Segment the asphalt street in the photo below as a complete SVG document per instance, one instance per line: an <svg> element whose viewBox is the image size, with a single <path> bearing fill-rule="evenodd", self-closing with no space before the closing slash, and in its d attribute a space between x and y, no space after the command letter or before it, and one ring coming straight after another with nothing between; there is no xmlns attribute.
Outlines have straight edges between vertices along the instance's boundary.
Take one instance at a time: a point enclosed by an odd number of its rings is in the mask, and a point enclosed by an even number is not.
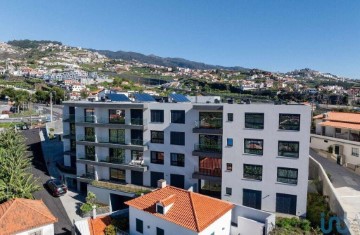
<svg viewBox="0 0 360 235"><path fill-rule="evenodd" d="M46 205L53 214L54 216L58 218L58 222L54 224L55 234L58 235L64 235L71 234L72 223L71 222L59 198L54 197L42 186L46 181L50 179L43 157L40 143L36 143L31 146L34 155L33 162L33 166L31 170L34 176L38 178L40 182L41 190L34 193L33 195L35 199L39 199L43 200Z"/></svg>

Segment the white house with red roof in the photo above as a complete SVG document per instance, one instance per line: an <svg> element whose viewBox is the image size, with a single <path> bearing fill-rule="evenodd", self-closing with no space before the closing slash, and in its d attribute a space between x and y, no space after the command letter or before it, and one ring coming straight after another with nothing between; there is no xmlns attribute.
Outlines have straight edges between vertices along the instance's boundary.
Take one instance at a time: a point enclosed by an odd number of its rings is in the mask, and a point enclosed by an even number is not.
<svg viewBox="0 0 360 235"><path fill-rule="evenodd" d="M125 202L129 207L129 212L130 234L150 234L154 235L175 234L189 235L198 234L204 234L208 235L219 234L247 234L256 235L270 232L271 228L275 223L275 215L258 210L242 206L237 206L231 203L218 199L189 191L171 186L165 186L167 182L159 182L163 184L162 188L158 189L143 196ZM258 221L263 220L263 222Z"/></svg>
<svg viewBox="0 0 360 235"><path fill-rule="evenodd" d="M32 200L28 199L16 198L17 199L12 199L4 203L0 204L0 234L5 235L48 235L54 235L54 224L58 221L56 217L51 213L42 200Z"/></svg>
<svg viewBox="0 0 360 235"><path fill-rule="evenodd" d="M315 133L311 135L311 148L330 152L331 156L335 158L338 162L338 163L357 170L360 165L360 113L331 112L327 112L313 117L315 128Z"/></svg>

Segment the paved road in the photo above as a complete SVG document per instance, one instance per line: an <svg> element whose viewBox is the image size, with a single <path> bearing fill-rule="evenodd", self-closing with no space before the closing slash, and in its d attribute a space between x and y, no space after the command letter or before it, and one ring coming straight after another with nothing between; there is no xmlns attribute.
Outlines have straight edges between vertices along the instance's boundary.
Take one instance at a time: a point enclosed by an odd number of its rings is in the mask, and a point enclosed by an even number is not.
<svg viewBox="0 0 360 235"><path fill-rule="evenodd" d="M343 166L338 165L334 160L323 157L318 154L314 151L310 149L310 155L322 165L326 172L330 174L331 181L342 204L344 209L347 213L348 218L353 221L360 212L360 175L357 174L348 169Z"/></svg>
<svg viewBox="0 0 360 235"><path fill-rule="evenodd" d="M35 199L42 199L46 205L50 210L54 216L58 218L58 222L54 225L56 235L66 235L71 234L71 227L72 225L62 204L59 198L56 198L50 195L49 192L42 187L42 189L34 194ZM43 162L34 161L32 172L37 177L38 177L43 185L50 177L47 172L46 168Z"/></svg>

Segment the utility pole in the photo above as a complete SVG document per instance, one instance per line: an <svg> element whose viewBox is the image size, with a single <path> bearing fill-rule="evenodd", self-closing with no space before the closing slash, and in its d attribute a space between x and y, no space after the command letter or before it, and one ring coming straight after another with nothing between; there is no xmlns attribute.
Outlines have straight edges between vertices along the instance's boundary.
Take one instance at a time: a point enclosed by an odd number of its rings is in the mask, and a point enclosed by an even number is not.
<svg viewBox="0 0 360 235"><path fill-rule="evenodd" d="M53 120L53 109L52 96L52 92L50 92L50 122L54 121Z"/></svg>

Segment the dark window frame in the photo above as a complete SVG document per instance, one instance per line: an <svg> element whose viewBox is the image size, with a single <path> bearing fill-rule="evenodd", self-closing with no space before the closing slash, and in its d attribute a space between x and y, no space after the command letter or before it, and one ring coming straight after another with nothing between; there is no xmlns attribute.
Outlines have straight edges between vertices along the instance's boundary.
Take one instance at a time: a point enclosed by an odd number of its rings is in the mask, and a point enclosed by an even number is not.
<svg viewBox="0 0 360 235"><path fill-rule="evenodd" d="M262 165L248 164L244 164L243 167L243 177L246 179L251 179L255 180L262 181L263 167ZM252 167L254 168L251 173L250 167ZM259 172L260 170L260 174Z"/></svg>
<svg viewBox="0 0 360 235"><path fill-rule="evenodd" d="M125 129L109 129L109 133L108 131L109 137L109 143L112 143L125 144Z"/></svg>
<svg viewBox="0 0 360 235"><path fill-rule="evenodd" d="M164 165L165 158L164 153L165 152L155 151L151 151L150 153L151 157L150 161L153 165L154 164ZM162 159L161 159L160 155L157 154L162 154Z"/></svg>
<svg viewBox="0 0 360 235"><path fill-rule="evenodd" d="M109 157L108 161L111 163L124 164L125 162L125 150L121 148L109 148Z"/></svg>
<svg viewBox="0 0 360 235"><path fill-rule="evenodd" d="M234 118L234 114L232 113L227 113L227 121L229 122L233 122Z"/></svg>
<svg viewBox="0 0 360 235"><path fill-rule="evenodd" d="M279 130L283 130L296 131L300 131L301 117L301 115L299 114L283 113L279 113ZM286 116L289 116L298 117L298 123L297 125L287 124L282 124L280 123L286 121ZM285 120L282 120L282 117L283 115ZM295 127L297 128L292 128ZM283 127L285 128L282 128Z"/></svg>
<svg viewBox="0 0 360 235"><path fill-rule="evenodd" d="M171 131L170 134L170 144L173 145L185 146L185 132Z"/></svg>
<svg viewBox="0 0 360 235"><path fill-rule="evenodd" d="M120 124L125 124L125 110L123 109L109 109L108 111L109 117L108 123L109 121L109 123ZM120 111L120 114L117 113ZM115 114L114 112L115 110Z"/></svg>
<svg viewBox="0 0 360 235"><path fill-rule="evenodd" d="M228 187L226 187L225 190L225 194L228 195L232 195L232 188Z"/></svg>
<svg viewBox="0 0 360 235"><path fill-rule="evenodd" d="M156 228L156 235L164 235L165 233L164 229L157 227Z"/></svg>
<svg viewBox="0 0 360 235"><path fill-rule="evenodd" d="M277 182L286 184L297 185L298 181L298 177L299 177L298 173L298 169L295 168L279 167L277 169ZM279 170L286 170L288 171L286 175L287 176L283 175L279 176ZM296 177L290 176L289 175L289 171L297 172L296 173Z"/></svg>
<svg viewBox="0 0 360 235"><path fill-rule="evenodd" d="M284 157L295 158L299 158L299 154L300 144L298 141L278 141L278 156ZM291 151L289 150L285 151L280 149L281 145L285 145L287 144L288 146L286 147L291 148L289 145L291 144L297 144L297 151ZM294 156L291 156L292 155Z"/></svg>
<svg viewBox="0 0 360 235"><path fill-rule="evenodd" d="M170 153L170 159L171 163L170 165L172 166L185 167L185 154L179 153ZM183 157L182 158L182 161L179 161L179 156Z"/></svg>
<svg viewBox="0 0 360 235"><path fill-rule="evenodd" d="M164 110L150 110L151 120L152 123L164 123Z"/></svg>
<svg viewBox="0 0 360 235"><path fill-rule="evenodd" d="M231 172L233 168L233 164L231 163L226 163L226 171Z"/></svg>
<svg viewBox="0 0 360 235"><path fill-rule="evenodd" d="M244 153L246 154L263 155L264 149L264 140L262 139L249 139L245 138L244 141ZM261 147L263 148L259 149L253 148L249 148L245 147L248 145L246 145L247 141L260 141L261 143Z"/></svg>
<svg viewBox="0 0 360 235"><path fill-rule="evenodd" d="M157 213L164 214L164 207L161 205L156 205L156 207Z"/></svg>
<svg viewBox="0 0 360 235"><path fill-rule="evenodd" d="M113 168L109 168L109 177L110 181L121 182L125 182L126 180L126 170ZM116 172L116 175L114 176L123 176L121 177L115 177L114 178L113 173ZM123 172L121 173L119 175L119 172Z"/></svg>
<svg viewBox="0 0 360 235"><path fill-rule="evenodd" d="M248 112L250 113L245 113L245 128L250 129L264 129L264 113L254 113ZM262 122L258 121L259 117L261 119L262 117Z"/></svg>
<svg viewBox="0 0 360 235"><path fill-rule="evenodd" d="M185 124L185 110L171 110L171 123L184 124Z"/></svg>
<svg viewBox="0 0 360 235"><path fill-rule="evenodd" d="M162 144L164 144L164 131L156 131L152 130L150 134L151 134L151 143ZM162 138L161 139L161 134L162 134ZM159 134L160 136L158 136Z"/></svg>

